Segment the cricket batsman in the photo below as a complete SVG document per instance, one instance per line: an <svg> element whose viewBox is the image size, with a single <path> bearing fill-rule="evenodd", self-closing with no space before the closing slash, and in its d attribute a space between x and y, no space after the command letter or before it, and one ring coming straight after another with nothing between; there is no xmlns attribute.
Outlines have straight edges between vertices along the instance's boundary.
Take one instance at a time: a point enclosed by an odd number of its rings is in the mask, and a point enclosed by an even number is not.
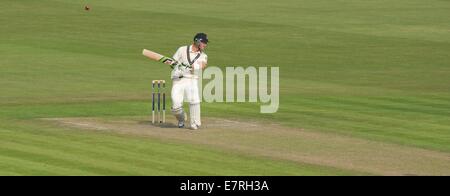
<svg viewBox="0 0 450 196"><path fill-rule="evenodd" d="M178 127L182 129L185 125L185 114L183 110L183 104L185 97L189 103L190 123L190 129L196 130L201 126L200 109L200 98L198 86L199 79L198 72L207 67L207 56L204 51L208 43L208 39L206 33L197 33L195 36L191 45L183 46L180 47L173 56L173 59L181 63L176 65L172 71L171 76L173 83L171 93L172 105L171 109L173 113L178 121Z"/></svg>

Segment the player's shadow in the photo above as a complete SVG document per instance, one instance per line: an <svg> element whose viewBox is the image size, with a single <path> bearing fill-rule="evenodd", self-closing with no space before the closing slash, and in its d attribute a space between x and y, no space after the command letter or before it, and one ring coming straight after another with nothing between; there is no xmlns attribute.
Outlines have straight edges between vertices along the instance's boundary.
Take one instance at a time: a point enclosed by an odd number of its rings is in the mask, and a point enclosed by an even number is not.
<svg viewBox="0 0 450 196"><path fill-rule="evenodd" d="M163 123L154 123L154 124L150 121L139 121L138 124L146 125L160 128L178 128L178 126L176 124L167 122Z"/></svg>

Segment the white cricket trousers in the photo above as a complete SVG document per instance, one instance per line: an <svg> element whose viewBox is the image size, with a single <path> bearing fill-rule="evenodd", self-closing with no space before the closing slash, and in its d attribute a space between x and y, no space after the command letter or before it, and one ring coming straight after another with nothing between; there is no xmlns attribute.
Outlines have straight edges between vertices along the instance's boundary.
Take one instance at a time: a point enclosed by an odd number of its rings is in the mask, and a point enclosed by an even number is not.
<svg viewBox="0 0 450 196"><path fill-rule="evenodd" d="M184 77L179 79L173 79L173 83L171 92L172 104L172 111L182 111L183 103L185 99L189 104L191 127L197 126L198 128L201 124L200 113L200 98L198 86L198 78L193 78ZM178 115L175 112L174 115Z"/></svg>

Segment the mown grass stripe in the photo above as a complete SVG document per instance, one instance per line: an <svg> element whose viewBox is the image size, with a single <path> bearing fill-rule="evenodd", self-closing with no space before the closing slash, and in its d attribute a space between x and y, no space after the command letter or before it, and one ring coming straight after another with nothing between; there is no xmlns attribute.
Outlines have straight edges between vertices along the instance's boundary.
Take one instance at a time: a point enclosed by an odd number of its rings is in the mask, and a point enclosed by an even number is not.
<svg viewBox="0 0 450 196"><path fill-rule="evenodd" d="M252 158L244 161L254 163L247 166L239 163L243 160L235 155L224 153L219 154L208 151L199 151L195 149L187 148L173 144L165 147L158 147L159 151L147 146L143 148L139 145L141 141L130 143L129 141L125 143L102 143L100 140L98 144L89 144L93 141L85 141L89 143L68 141L63 144L59 144L60 138L48 136L38 136L28 133L23 136L18 136L18 134L10 132L9 134L3 134L2 138L8 138L14 142L24 145L34 145L46 148L57 149L63 152L73 154L87 154L90 158L95 157L133 165L140 164L145 164L139 166L146 167L156 168L162 171L169 170L177 175L220 175L226 173L237 175L252 173L256 175L269 175L276 171L280 175L291 175L288 173L300 169L298 175L313 175L323 173L322 171L335 172L343 174L355 173L353 172L341 171L331 168L320 166L310 166L306 164L283 163L284 167L278 166L278 161L269 160L258 158ZM214 171L214 167L219 167L224 168L219 171L211 172L205 172L205 168L208 171ZM149 153L149 148L154 153ZM76 147L81 145L82 148ZM111 152L111 148L115 148ZM96 149L94 150L86 150L88 149Z"/></svg>
<svg viewBox="0 0 450 196"><path fill-rule="evenodd" d="M102 175L139 175L143 172L149 172L149 168L137 168L131 165L123 164L111 161L107 161L100 158L92 158L87 156L83 154L67 154L63 152L56 150L40 147L28 145L21 144L13 142L3 142L4 146L0 151L0 154L6 154L10 156L16 156L20 158L28 159L38 161L42 161L49 164L55 164L62 167L77 168L84 170L98 173ZM153 170L150 172L158 172L157 170Z"/></svg>
<svg viewBox="0 0 450 196"><path fill-rule="evenodd" d="M97 175L97 173L87 172L89 171L80 170L76 168L69 168L66 166L63 167L53 164L26 158L13 156L8 155L8 153L0 153L0 162L1 168L0 173L4 172L9 173L7 172L14 173L10 175L64 175L68 174L75 175Z"/></svg>
<svg viewBox="0 0 450 196"><path fill-rule="evenodd" d="M366 122L370 124L382 124L386 126L386 128L395 127L401 127L408 128L412 130L419 130L431 132L438 134L450 135L450 125L448 125L434 121L437 119L433 119L434 122L430 122L424 117L420 118L419 116L416 116L417 119L413 119L407 115L383 115L386 113L372 110L356 110L351 106L341 106L339 103L335 104L327 104L321 101L311 101L304 105L296 107L285 110L291 113L296 112L301 113L305 111L323 113L327 114L331 120L333 119L340 120L356 120L360 122ZM447 117L442 117L438 119L444 120Z"/></svg>
<svg viewBox="0 0 450 196"><path fill-rule="evenodd" d="M32 135L22 137L15 135L4 135L9 139L4 139L4 141L8 141L24 145L37 146L44 148L54 149L72 155L84 155L79 158L98 159L110 162L115 162L134 166L136 167L152 169L158 169L162 171L167 170L171 166L178 164L179 170L177 170L179 175L186 175L194 173L201 173L201 170L196 170L195 163L192 163L183 159L177 159L177 157L189 158L188 151L185 150L181 151L169 151L170 153L165 152L169 149L157 147L157 149L149 148L141 149L137 151L134 145L126 147L124 143L112 143L107 146L100 142L98 144L94 144L78 142L71 142L59 143L59 138L52 139L47 136L40 138ZM202 161L212 162L212 164L219 164L210 159L206 159L209 157L203 157ZM190 157L194 159L199 157Z"/></svg>
<svg viewBox="0 0 450 196"><path fill-rule="evenodd" d="M420 133L408 129L394 128L387 128L382 125L374 125L368 126L368 124L359 122L355 120L354 121L342 120L335 120L335 118L330 118L330 116L325 115L314 112L303 112L300 115L303 121L299 122L306 125L305 127L312 129L318 129L321 131L325 131L344 134L349 136L360 137L371 140L394 143L410 146L418 147L432 150L436 150L448 152L450 151L450 147L448 145L450 137L438 138L430 137L426 132Z"/></svg>

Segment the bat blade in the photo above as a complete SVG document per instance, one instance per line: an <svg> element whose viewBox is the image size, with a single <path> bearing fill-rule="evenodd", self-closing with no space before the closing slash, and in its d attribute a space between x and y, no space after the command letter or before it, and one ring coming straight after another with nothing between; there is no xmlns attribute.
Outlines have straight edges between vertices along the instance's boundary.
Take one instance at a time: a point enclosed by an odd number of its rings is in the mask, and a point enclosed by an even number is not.
<svg viewBox="0 0 450 196"><path fill-rule="evenodd" d="M164 57L164 56L155 52L145 49L143 49L143 53L142 54L147 57L153 60L158 61Z"/></svg>
<svg viewBox="0 0 450 196"><path fill-rule="evenodd" d="M163 63L168 64L170 65L172 69L179 63L173 59L169 57L164 56L155 52L145 49L144 48L142 54L147 57L155 61L158 61Z"/></svg>

